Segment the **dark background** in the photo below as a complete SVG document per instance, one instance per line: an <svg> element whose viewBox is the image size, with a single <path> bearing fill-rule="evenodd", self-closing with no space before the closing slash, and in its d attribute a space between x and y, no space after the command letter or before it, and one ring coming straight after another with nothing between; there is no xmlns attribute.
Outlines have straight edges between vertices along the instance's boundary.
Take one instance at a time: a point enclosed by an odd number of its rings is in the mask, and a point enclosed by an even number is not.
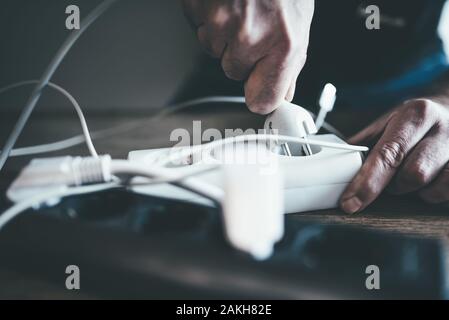
<svg viewBox="0 0 449 320"><path fill-rule="evenodd" d="M198 49L194 34L183 15L180 0L161 1L137 0L125 0L117 3L86 32L68 55L52 80L64 87L77 98L87 115L102 111L122 113L128 110L147 112L149 108L159 106L169 100L192 69ZM79 5L83 19L101 0L0 0L0 87L19 81L39 78L55 53L70 31L65 28L65 9L69 4ZM25 102L31 88L24 88L0 97L0 117L3 112L16 113ZM38 112L70 111L64 98L55 93L46 93L38 107Z"/></svg>

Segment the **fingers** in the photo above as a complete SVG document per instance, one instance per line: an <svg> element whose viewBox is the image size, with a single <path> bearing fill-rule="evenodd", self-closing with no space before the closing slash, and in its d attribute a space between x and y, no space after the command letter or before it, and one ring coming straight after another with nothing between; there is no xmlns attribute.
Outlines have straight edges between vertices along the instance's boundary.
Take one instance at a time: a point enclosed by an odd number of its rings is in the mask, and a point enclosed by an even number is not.
<svg viewBox="0 0 449 320"><path fill-rule="evenodd" d="M268 114L277 108L285 99L292 84L292 80L295 74L295 69L291 68L296 64L295 60L286 58L282 55L278 54L273 54L267 56L258 62L249 77L245 85L245 93L247 105L252 112L263 114Z"/></svg>
<svg viewBox="0 0 449 320"><path fill-rule="evenodd" d="M419 194L421 198L430 203L437 204L447 202L449 201L449 164L447 164L436 180L431 184L427 187L422 190Z"/></svg>
<svg viewBox="0 0 449 320"><path fill-rule="evenodd" d="M449 160L449 148L447 148L447 142L446 135L443 136L437 129L436 131L425 138L418 144L407 158L402 167L394 179L392 184L389 190L396 194L402 194L416 191L431 183L443 169Z"/></svg>
<svg viewBox="0 0 449 320"><path fill-rule="evenodd" d="M226 36L220 32L212 31L209 24L203 24L198 27L197 33L197 37L199 42L203 48L207 53L213 57L218 58L222 57L224 53L226 46ZM215 36L211 36L212 33Z"/></svg>
<svg viewBox="0 0 449 320"><path fill-rule="evenodd" d="M197 30L197 37L201 45L207 53L216 58L220 58L223 56L228 40L232 36L233 29L231 26L233 18L227 9L228 4L210 0L209 1L195 0L185 0L188 4L185 4L185 10L187 14Z"/></svg>
<svg viewBox="0 0 449 320"><path fill-rule="evenodd" d="M417 102L415 105L402 108L400 112L394 113L388 121L382 136L367 159L361 170L344 193L341 199L341 206L344 211L348 213L355 213L362 210L378 197L395 175L403 161L410 152L432 127L434 123L433 117L429 114L428 103Z"/></svg>
<svg viewBox="0 0 449 320"><path fill-rule="evenodd" d="M242 46L235 42L228 45L224 53L222 59L222 68L226 76L231 79L238 81L242 81L246 80L249 76L258 60L261 58L258 54L253 48L247 47Z"/></svg>
<svg viewBox="0 0 449 320"><path fill-rule="evenodd" d="M259 1L183 0L186 13L197 29L197 35L200 42L209 54L217 58L221 58L222 68L227 77L234 80L245 81L245 94L249 109L257 113L267 114L279 106L285 99L292 100L295 92L297 78L305 62L308 44L310 28L314 11L314 0L288 1Z"/></svg>

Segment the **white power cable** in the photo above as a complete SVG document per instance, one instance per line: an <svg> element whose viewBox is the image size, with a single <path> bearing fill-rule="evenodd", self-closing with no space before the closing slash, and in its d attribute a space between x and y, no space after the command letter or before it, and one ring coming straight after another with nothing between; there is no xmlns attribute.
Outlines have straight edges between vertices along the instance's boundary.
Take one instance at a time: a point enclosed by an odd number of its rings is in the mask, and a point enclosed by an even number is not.
<svg viewBox="0 0 449 320"><path fill-rule="evenodd" d="M188 178L195 174L199 174L207 170L211 170L211 167L201 171L197 170L187 173L183 175L173 174L173 172L162 167L158 167L154 169L124 160L113 160L110 169L112 175L117 176L124 174L133 176L150 178L151 179L162 179L162 182L168 182L186 190L193 192L210 200L217 204L220 204L223 197L223 191L219 188L196 179Z"/></svg>
<svg viewBox="0 0 449 320"><path fill-rule="evenodd" d="M49 81L48 86L56 90L62 94L70 101L74 108L78 116L83 133L83 142L86 142L89 151L93 157L98 157L98 154L94 146L86 120L82 110L80 106L74 97L66 90L60 86ZM13 89L28 85L39 83L39 80L28 80L26 81L18 82L7 86L0 89L0 94L4 93ZM26 155L30 154L30 151L40 150L38 145L33 147L31 147L16 149L11 151L11 156L19 156Z"/></svg>
<svg viewBox="0 0 449 320"><path fill-rule="evenodd" d="M303 144L307 143L310 145L357 152L365 152L369 151L369 148L362 146L347 145L347 144L319 141L307 138L307 139L281 135L259 134L255 134L251 135L243 135L224 139L211 142L206 144L194 146L185 149L176 154L172 154L159 164L162 166L172 163L176 163L187 157L193 156L199 153L233 143L253 142L270 141L280 141L288 143L298 143Z"/></svg>
<svg viewBox="0 0 449 320"><path fill-rule="evenodd" d="M73 137L50 143L14 149L10 155L14 157L34 155L58 151L63 150L85 143L89 137L92 140L108 137L121 133L127 132L136 129L149 123L192 106L210 103L226 103L245 104L245 98L240 96L210 96L186 101L165 107L155 115L142 120L133 121L120 125L105 129L94 131L88 135L84 133ZM335 128L326 122L321 126L328 131L335 134L341 138L345 137ZM15 85L13 85L0 89L0 94L6 91L5 89Z"/></svg>
<svg viewBox="0 0 449 320"><path fill-rule="evenodd" d="M16 217L23 212L35 206L41 205L41 204L53 199L58 199L69 196L79 195L102 191L111 189L119 186L119 184L115 183L102 184L98 185L86 186L53 190L49 192L42 193L36 196L26 200L18 203L13 206L0 215L0 231L7 224Z"/></svg>
<svg viewBox="0 0 449 320"><path fill-rule="evenodd" d="M93 140L121 133L127 132L148 124L148 122L155 121L171 114L192 106L210 103L245 103L245 97L220 96L211 96L190 100L165 107L158 113L145 119L131 122L105 129L94 131L88 136ZM34 155L64 150L84 143L86 142L87 136L84 134L50 143L14 149L10 155L14 157ZM0 89L0 94L3 92L13 85Z"/></svg>
<svg viewBox="0 0 449 320"><path fill-rule="evenodd" d="M90 177L102 177L121 175L125 175L144 177L155 180L161 179L160 183L169 183L207 198L219 205L222 201L225 192L219 188L190 177L192 172L188 173L184 176L177 175L160 167L154 169L127 161L123 160L114 160L111 162L104 162L100 159L95 159L101 166L90 165L86 167L89 172L66 172L67 175L72 174L77 177L88 177L90 182ZM313 140L286 136L262 134L264 135L245 135L234 137L212 142L204 145L194 146L174 155L170 155L160 166L181 160L187 156L193 156L194 154L232 143L238 143L256 141L280 141L295 143L308 143L311 145L361 152L368 151L368 147L354 146ZM0 230L10 221L18 215L31 207L38 205L55 198L60 198L73 195L77 195L105 190L121 185L116 182L84 187L70 187L58 188L49 192L45 192L18 203L0 215ZM84 166L65 166L71 168L84 168Z"/></svg>
<svg viewBox="0 0 449 320"><path fill-rule="evenodd" d="M94 158L94 162L90 162L90 165L84 166L76 166L70 165L70 162L80 164L80 160L91 161L87 158L76 157L69 159L67 158L58 160L65 163L63 172L55 168L56 172L46 172L47 175L59 176L59 179L55 178L56 184L50 186L45 181L43 185L33 185L39 191L36 196L27 197L26 200L20 201L0 215L0 231L7 224L21 213L35 206L38 206L51 200L63 198L69 196L78 195L102 191L117 187L128 186L133 186L133 183L124 185L115 177L121 175L126 175L134 177L142 177L150 179L148 183L138 183L140 184L169 183L204 197L210 200L219 206L221 204L224 194L223 190L215 186L203 182L191 177L195 174L199 174L213 168L197 170L180 175L161 168L153 169L123 160L104 161L100 158ZM89 186L78 186L70 185L74 182L73 177L81 179L78 183L85 183L90 181L95 178L97 184ZM27 177L22 177L23 180L30 181L37 180ZM44 192L40 191L45 188L49 188L52 191ZM51 163L57 168L61 167L53 163ZM64 177L60 177L61 173L65 175L65 183ZM40 159L41 163L46 159ZM112 179L113 182L105 181ZM99 184L102 179L104 183ZM26 187L31 188L32 184ZM21 188L25 188L22 184Z"/></svg>

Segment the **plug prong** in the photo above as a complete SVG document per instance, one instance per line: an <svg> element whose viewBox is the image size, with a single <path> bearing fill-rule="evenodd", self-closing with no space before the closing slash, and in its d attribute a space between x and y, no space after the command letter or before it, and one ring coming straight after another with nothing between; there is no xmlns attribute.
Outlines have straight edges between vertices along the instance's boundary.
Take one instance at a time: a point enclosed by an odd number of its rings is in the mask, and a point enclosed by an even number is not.
<svg viewBox="0 0 449 320"><path fill-rule="evenodd" d="M306 134L303 138L304 139L306 143L303 146L303 150L306 155L306 156L310 156L314 154L313 153L309 143L307 142L307 138L309 134L310 136L310 131L306 123L304 122L303 121L302 125Z"/></svg>
<svg viewBox="0 0 449 320"><path fill-rule="evenodd" d="M313 152L309 143L307 143L307 137L304 137L304 139L306 142L303 146L303 150L306 155L309 156L313 155Z"/></svg>
<svg viewBox="0 0 449 320"><path fill-rule="evenodd" d="M284 154L285 155L289 157L293 156L292 155L291 151L289 147L288 143L283 143L281 146L282 149Z"/></svg>

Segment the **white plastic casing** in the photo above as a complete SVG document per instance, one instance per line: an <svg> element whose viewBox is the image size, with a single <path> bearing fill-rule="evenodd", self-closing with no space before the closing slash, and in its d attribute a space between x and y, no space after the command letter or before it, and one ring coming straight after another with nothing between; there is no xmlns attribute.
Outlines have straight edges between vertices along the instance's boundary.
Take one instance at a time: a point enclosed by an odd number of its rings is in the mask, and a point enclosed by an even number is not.
<svg viewBox="0 0 449 320"><path fill-rule="evenodd" d="M276 134L303 138L317 133L317 129L313 118L307 110L297 105L285 101L274 112L267 116L264 128L266 132Z"/></svg>
<svg viewBox="0 0 449 320"><path fill-rule="evenodd" d="M278 164L277 157L271 157L271 166L258 165L257 161L264 156L262 150L254 150L255 146L246 146L238 145L229 152L230 148L226 148L228 157L226 164L221 167L222 178L225 194L222 205L226 236L233 246L252 255L256 260L263 260L271 256L274 250L274 246L282 237L284 233L284 209L282 176ZM259 159L246 157L240 155L252 152L258 153ZM237 153L237 157L229 158ZM245 147L246 151L240 152ZM268 153L266 147L264 152Z"/></svg>
<svg viewBox="0 0 449 320"><path fill-rule="evenodd" d="M329 83L327 84L326 84L323 90L319 100L319 104L320 108L325 110L326 112L330 112L332 111L336 101L337 95L336 97L337 91L336 87L333 84Z"/></svg>
<svg viewBox="0 0 449 320"><path fill-rule="evenodd" d="M7 192L7 197L14 202L19 202L43 192L47 192L65 189L72 186L79 186L94 183L109 182L112 178L110 172L111 157L108 154L97 158L92 158L72 157L68 156L64 157L36 159L32 160L29 165L24 168L9 188Z"/></svg>

